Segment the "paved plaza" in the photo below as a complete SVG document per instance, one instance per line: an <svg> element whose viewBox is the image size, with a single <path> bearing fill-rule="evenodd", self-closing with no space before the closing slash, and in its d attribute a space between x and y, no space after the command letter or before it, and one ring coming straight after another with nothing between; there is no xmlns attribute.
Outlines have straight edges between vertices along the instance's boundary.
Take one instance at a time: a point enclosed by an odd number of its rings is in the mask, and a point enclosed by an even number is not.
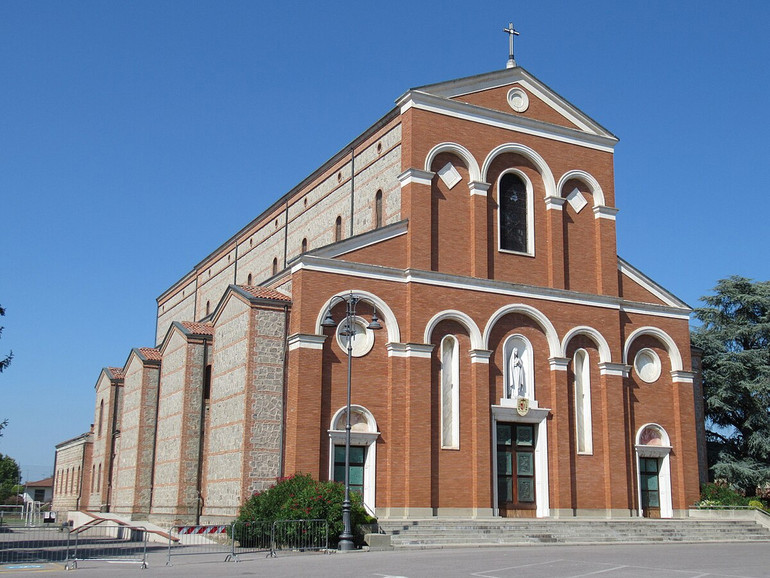
<svg viewBox="0 0 770 578"><path fill-rule="evenodd" d="M80 563L77 569L66 572L62 565L28 564L3 565L0 569L1 577L38 575L55 576L112 577L116 578L160 576L169 578L207 576L303 577L440 578L465 577L480 578L575 578L592 576L620 578L747 578L770 577L770 543L718 543L639 545L557 546L530 546L382 552L358 552L346 554L283 554L276 558L254 555L240 562L224 562L221 556L211 555L181 559L172 566L165 566L165 557L161 552L150 554L148 570L135 565L88 561Z"/></svg>

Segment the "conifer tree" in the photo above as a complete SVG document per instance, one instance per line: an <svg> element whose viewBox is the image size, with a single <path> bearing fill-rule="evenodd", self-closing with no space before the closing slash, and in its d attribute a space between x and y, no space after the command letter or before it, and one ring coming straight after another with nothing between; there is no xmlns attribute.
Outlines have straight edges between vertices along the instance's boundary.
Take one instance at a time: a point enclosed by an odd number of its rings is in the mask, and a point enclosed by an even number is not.
<svg viewBox="0 0 770 578"><path fill-rule="evenodd" d="M695 309L695 316L702 324L692 331L692 343L703 349L702 367L707 423L707 435L710 468L714 479L724 479L750 496L759 488L765 488L770 482L770 282L756 282L740 276L733 276L719 281L712 295L700 298L707 306Z"/></svg>

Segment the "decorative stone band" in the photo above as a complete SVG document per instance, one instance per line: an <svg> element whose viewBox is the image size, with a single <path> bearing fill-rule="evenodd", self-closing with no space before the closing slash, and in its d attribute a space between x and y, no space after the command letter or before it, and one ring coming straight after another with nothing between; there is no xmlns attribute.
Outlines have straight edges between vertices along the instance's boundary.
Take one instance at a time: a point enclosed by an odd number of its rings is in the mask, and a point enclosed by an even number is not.
<svg viewBox="0 0 770 578"><path fill-rule="evenodd" d="M326 339L326 335L304 334L293 334L288 339L288 344L289 352L300 348L313 349L322 349Z"/></svg>
<svg viewBox="0 0 770 578"><path fill-rule="evenodd" d="M549 360L549 364L552 371L567 371L568 365L570 361L570 358L564 357L550 357Z"/></svg>
<svg viewBox="0 0 770 578"><path fill-rule="evenodd" d="M694 379L694 373L692 372L680 370L675 370L671 372L673 382L678 383L688 383L692 384Z"/></svg>
<svg viewBox="0 0 770 578"><path fill-rule="evenodd" d="M426 171L414 168L409 168L397 177L399 181L401 188L413 183L430 186L435 173L430 171Z"/></svg>
<svg viewBox="0 0 770 578"><path fill-rule="evenodd" d="M489 364L489 361L492 354L492 350L472 349L470 351L471 363L478 363Z"/></svg>
<svg viewBox="0 0 770 578"><path fill-rule="evenodd" d="M489 183L478 181L471 181L467 184L469 185L470 194L473 195L487 196L489 188L491 187L491 184Z"/></svg>
<svg viewBox="0 0 770 578"><path fill-rule="evenodd" d="M603 362L599 363L600 373L602 375L619 376L625 378L629 376L630 372L631 366L621 363Z"/></svg>
<svg viewBox="0 0 770 578"><path fill-rule="evenodd" d="M389 357L409 357L430 358L435 345L429 344L405 343L391 343L386 343L386 347Z"/></svg>
<svg viewBox="0 0 770 578"><path fill-rule="evenodd" d="M565 203L566 199L561 197L547 196L545 199L546 210L555 210L562 211Z"/></svg>
<svg viewBox="0 0 770 578"><path fill-rule="evenodd" d="M594 206L593 209L596 219L603 218L612 220L616 220L616 214L618 213L618 209L613 207L605 206Z"/></svg>

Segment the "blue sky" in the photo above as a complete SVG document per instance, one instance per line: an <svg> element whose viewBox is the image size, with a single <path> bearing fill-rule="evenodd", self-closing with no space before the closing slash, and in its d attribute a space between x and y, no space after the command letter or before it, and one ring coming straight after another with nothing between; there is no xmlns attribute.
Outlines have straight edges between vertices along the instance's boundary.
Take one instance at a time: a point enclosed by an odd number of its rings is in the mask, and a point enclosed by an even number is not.
<svg viewBox="0 0 770 578"><path fill-rule="evenodd" d="M13 348L14 362L0 377L0 417L11 421L0 439L0 451L17 459L28 481L51 473L55 444L85 432L93 420L94 385L102 366L123 366L132 347L154 346L155 298L213 250L386 112L407 88L504 68L509 44L502 30L511 19L521 34L516 41L517 62L619 137L615 161L619 255L692 305L726 275L738 274L761 280L770 279L766 249L770 244L764 186L758 177L768 165L770 46L767 38L770 4L763 2L620 2L613 0L514 2L382 2L48 1L6 0L0 4L0 302L6 309L0 355Z"/></svg>

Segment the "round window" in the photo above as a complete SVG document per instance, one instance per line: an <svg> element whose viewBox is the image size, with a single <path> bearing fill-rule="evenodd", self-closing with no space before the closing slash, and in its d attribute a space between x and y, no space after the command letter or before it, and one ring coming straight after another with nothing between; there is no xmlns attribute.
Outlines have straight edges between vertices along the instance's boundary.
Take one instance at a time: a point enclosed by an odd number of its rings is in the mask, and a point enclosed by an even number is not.
<svg viewBox="0 0 770 578"><path fill-rule="evenodd" d="M513 88L507 93L507 98L509 105L514 111L522 113L528 109L529 103L528 95L520 88Z"/></svg>
<svg viewBox="0 0 770 578"><path fill-rule="evenodd" d="M637 374L644 382L650 383L654 382L660 377L661 371L661 364L660 359L656 352L648 348L644 348L637 353L634 360L634 367Z"/></svg>
<svg viewBox="0 0 770 578"><path fill-rule="evenodd" d="M353 357L360 357L366 355L372 348L374 344L374 332L366 327L368 324L366 320L360 317L354 317L352 320L352 334L350 335L351 343L351 353ZM348 344L347 322L343 320L337 325L336 338L339 347L345 352L347 352Z"/></svg>

